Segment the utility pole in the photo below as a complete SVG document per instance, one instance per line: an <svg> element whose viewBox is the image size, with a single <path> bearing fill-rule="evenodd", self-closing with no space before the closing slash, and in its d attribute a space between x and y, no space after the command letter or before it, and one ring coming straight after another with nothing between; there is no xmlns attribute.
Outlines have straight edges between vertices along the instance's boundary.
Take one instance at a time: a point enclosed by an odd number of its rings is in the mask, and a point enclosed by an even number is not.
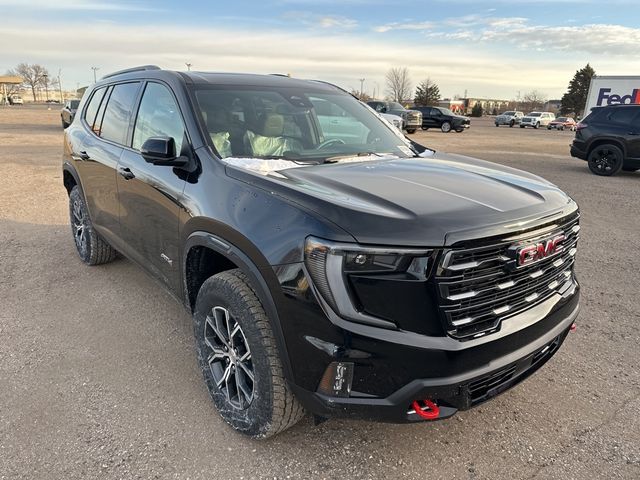
<svg viewBox="0 0 640 480"><path fill-rule="evenodd" d="M59 91L60 97L60 102L63 103L64 103L63 91L62 87L61 78L61 69L59 69L57 78L58 80Z"/></svg>
<svg viewBox="0 0 640 480"><path fill-rule="evenodd" d="M187 62L187 63L184 64L187 66L188 71L192 71L191 70L192 63Z"/></svg>
<svg viewBox="0 0 640 480"><path fill-rule="evenodd" d="M45 74L43 74L45 90L46 98L47 102L49 100L48 91L48 76L45 72Z"/></svg>
<svg viewBox="0 0 640 480"><path fill-rule="evenodd" d="M93 70L94 82L95 83L97 82L97 78L96 73L100 68L95 66L92 66L91 69Z"/></svg>
<svg viewBox="0 0 640 480"><path fill-rule="evenodd" d="M359 79L361 85L360 92L360 98L362 101L363 95L363 86L365 79L366 78L363 78Z"/></svg>

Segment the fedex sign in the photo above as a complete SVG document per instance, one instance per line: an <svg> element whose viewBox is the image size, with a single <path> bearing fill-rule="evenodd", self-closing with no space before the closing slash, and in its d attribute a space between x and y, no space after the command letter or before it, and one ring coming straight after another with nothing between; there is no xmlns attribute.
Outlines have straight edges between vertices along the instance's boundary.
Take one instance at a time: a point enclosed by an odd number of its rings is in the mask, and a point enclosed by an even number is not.
<svg viewBox="0 0 640 480"><path fill-rule="evenodd" d="M631 93L626 95L611 94L612 88L600 88L599 91L596 105L599 106L605 105L624 104L640 104L640 89L637 88L633 89Z"/></svg>

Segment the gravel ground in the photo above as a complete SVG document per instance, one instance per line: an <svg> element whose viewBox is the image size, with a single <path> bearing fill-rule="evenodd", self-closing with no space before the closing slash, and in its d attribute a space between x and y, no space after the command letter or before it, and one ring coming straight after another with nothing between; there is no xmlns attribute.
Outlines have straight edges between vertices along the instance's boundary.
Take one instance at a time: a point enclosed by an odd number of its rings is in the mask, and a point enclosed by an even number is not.
<svg viewBox="0 0 640 480"><path fill-rule="evenodd" d="M447 421L430 424L394 425L332 420L315 428L309 418L271 441L256 442L232 432L213 410L195 362L190 316L162 288L127 260L92 269L81 264L75 253L68 226L67 197L62 186L60 166L62 135L58 110L26 106L0 109L0 363L0 478L55 479L98 478L447 478L471 479L562 478L640 478L640 308L637 302L640 238L640 172L602 179L589 173L585 163L567 156L572 133L493 126L491 119L473 120L472 129L463 133L417 132L415 139L437 149L466 154L522 168L544 176L571 194L582 207L583 220L577 270L582 283L583 305L577 332L569 337L560 351L543 369L521 385L490 402Z"/></svg>

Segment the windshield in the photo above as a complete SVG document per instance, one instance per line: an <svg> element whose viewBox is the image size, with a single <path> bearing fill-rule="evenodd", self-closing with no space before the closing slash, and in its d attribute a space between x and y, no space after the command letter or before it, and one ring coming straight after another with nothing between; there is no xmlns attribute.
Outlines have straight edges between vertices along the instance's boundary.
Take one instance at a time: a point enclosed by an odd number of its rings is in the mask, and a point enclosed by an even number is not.
<svg viewBox="0 0 640 480"><path fill-rule="evenodd" d="M532 112L528 114L528 116L533 117L537 117L541 116L541 113L539 112Z"/></svg>
<svg viewBox="0 0 640 480"><path fill-rule="evenodd" d="M213 146L220 157L242 157L321 162L331 158L388 154L400 157L409 157L415 155L407 141L397 134L389 124L382 120L368 107L349 95L341 92L310 87L293 87L232 86L196 86L195 96L204 124Z"/></svg>
<svg viewBox="0 0 640 480"><path fill-rule="evenodd" d="M559 117L555 119L555 121L560 122L564 122L568 121L568 118L566 117Z"/></svg>
<svg viewBox="0 0 640 480"><path fill-rule="evenodd" d="M515 115L515 112L513 111L506 111L508 112L504 112L503 115L507 116L511 116Z"/></svg>

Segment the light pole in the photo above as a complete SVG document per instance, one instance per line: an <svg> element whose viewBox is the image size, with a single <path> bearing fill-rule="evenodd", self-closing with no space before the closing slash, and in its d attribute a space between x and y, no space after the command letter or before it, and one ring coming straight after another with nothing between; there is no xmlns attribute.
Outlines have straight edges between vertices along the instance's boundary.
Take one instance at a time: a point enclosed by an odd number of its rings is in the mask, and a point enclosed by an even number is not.
<svg viewBox="0 0 640 480"><path fill-rule="evenodd" d="M363 95L363 86L365 79L366 78L360 78L359 80L361 85L360 92L360 98L362 101Z"/></svg>
<svg viewBox="0 0 640 480"><path fill-rule="evenodd" d="M184 64L187 66L188 71L192 70L191 69L192 63L187 62L187 63Z"/></svg>
<svg viewBox="0 0 640 480"><path fill-rule="evenodd" d="M48 93L48 74L44 73L46 74L43 74L45 90L46 100L47 101L49 100Z"/></svg>
<svg viewBox="0 0 640 480"><path fill-rule="evenodd" d="M57 78L58 80L59 91L60 97L60 102L64 104L64 100L63 93L61 79L61 69L59 69Z"/></svg>
<svg viewBox="0 0 640 480"><path fill-rule="evenodd" d="M97 82L97 78L96 73L100 68L95 66L92 66L91 69L93 70L94 82L95 83Z"/></svg>

